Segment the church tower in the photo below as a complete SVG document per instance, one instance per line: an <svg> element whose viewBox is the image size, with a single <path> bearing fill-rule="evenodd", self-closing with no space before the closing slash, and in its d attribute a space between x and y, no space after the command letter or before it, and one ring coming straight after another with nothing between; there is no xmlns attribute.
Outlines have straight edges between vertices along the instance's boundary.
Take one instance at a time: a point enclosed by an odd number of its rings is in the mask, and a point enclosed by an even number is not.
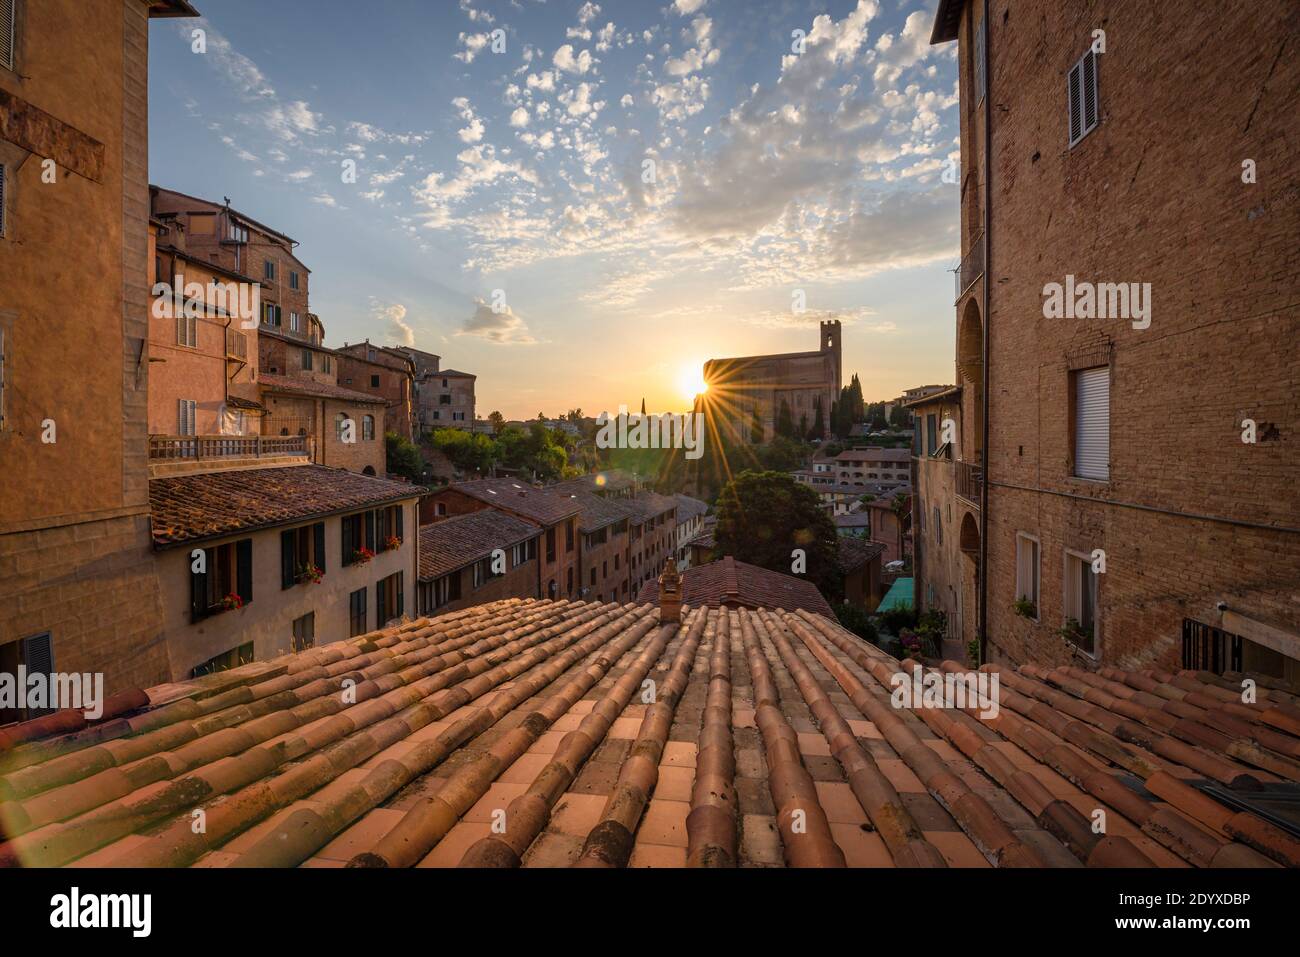
<svg viewBox="0 0 1300 957"><path fill-rule="evenodd" d="M834 385L834 396L837 400L842 384L841 322L837 320L820 321L820 351L829 355L830 359Z"/></svg>

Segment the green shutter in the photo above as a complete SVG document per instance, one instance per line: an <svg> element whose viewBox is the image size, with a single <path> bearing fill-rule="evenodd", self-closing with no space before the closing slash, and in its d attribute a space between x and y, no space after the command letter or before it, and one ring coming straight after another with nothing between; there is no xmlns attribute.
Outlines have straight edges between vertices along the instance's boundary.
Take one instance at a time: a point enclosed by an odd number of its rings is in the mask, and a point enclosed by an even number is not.
<svg viewBox="0 0 1300 957"><path fill-rule="evenodd" d="M207 572L208 564L211 560L211 554L206 550L198 550L204 553L203 564L204 572L193 572L194 559L191 552L190 562L191 574L191 620L194 624L207 616Z"/></svg>
<svg viewBox="0 0 1300 957"><path fill-rule="evenodd" d="M295 586L295 567L296 563L295 548L295 531L287 530L281 532L282 590Z"/></svg>
<svg viewBox="0 0 1300 957"><path fill-rule="evenodd" d="M251 602L253 598L252 590L252 538L240 540L236 544L237 586L237 592L245 605Z"/></svg>
<svg viewBox="0 0 1300 957"><path fill-rule="evenodd" d="M356 549L352 539L352 524L349 516L345 516L341 519L342 537L341 545L342 551L342 557L341 562L344 567L352 564L353 557L353 553Z"/></svg>
<svg viewBox="0 0 1300 957"><path fill-rule="evenodd" d="M325 542L325 526L324 522L319 522L314 525L315 565L323 575L326 571Z"/></svg>

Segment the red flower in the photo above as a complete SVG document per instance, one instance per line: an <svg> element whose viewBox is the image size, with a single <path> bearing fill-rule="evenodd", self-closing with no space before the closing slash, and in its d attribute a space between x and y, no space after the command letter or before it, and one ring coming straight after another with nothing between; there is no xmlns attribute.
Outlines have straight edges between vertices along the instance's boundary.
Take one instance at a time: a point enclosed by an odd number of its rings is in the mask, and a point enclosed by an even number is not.
<svg viewBox="0 0 1300 957"><path fill-rule="evenodd" d="M233 592L226 595L222 600L223 608L227 610L237 609L241 609L244 603L241 596Z"/></svg>

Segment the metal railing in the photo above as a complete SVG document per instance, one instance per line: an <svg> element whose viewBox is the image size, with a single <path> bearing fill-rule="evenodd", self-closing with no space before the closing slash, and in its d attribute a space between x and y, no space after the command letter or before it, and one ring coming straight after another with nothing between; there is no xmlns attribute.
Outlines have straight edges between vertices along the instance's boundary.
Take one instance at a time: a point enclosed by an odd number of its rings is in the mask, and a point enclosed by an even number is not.
<svg viewBox="0 0 1300 957"><path fill-rule="evenodd" d="M954 270L956 286L955 293L955 299L960 299L973 283L983 275L985 265L983 235L981 231L971 237L969 251L962 259L958 268Z"/></svg>
<svg viewBox="0 0 1300 957"><path fill-rule="evenodd" d="M239 457L262 457L276 455L309 455L309 436L300 435L280 436L245 435L149 435L148 455L149 461L176 461Z"/></svg>
<svg viewBox="0 0 1300 957"><path fill-rule="evenodd" d="M977 507L981 505L982 467L963 461L958 461L954 463L955 473L955 482L957 495Z"/></svg>

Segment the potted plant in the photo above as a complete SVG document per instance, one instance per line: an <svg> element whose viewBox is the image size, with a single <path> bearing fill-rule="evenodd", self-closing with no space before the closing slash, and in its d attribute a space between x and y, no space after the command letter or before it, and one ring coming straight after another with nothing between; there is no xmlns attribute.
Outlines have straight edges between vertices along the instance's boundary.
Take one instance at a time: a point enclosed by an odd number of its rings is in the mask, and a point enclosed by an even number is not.
<svg viewBox="0 0 1300 957"><path fill-rule="evenodd" d="M385 539L385 548L388 550L394 550L400 547L402 543L402 539L396 535L391 535Z"/></svg>
<svg viewBox="0 0 1300 957"><path fill-rule="evenodd" d="M923 652L922 645L922 640L915 632L908 628L905 628L900 631L899 638L902 649L903 657L920 658Z"/></svg>
<svg viewBox="0 0 1300 957"><path fill-rule="evenodd" d="M968 642L967 651L970 666L974 669L978 669L981 665L980 642L976 637Z"/></svg>
<svg viewBox="0 0 1300 957"><path fill-rule="evenodd" d="M1016 613L1022 617L1036 619L1038 614L1036 603L1026 596L1021 596L1014 601L1013 608Z"/></svg>
<svg viewBox="0 0 1300 957"><path fill-rule="evenodd" d="M373 551L363 546L353 552L353 564L362 565L368 564L375 556Z"/></svg>
<svg viewBox="0 0 1300 957"><path fill-rule="evenodd" d="M1075 644L1089 642L1092 638L1092 628L1083 626L1077 619L1067 618L1065 625L1056 632L1066 641Z"/></svg>
<svg viewBox="0 0 1300 957"><path fill-rule="evenodd" d="M244 604L241 596L236 593L232 592L223 597L221 604L224 610L233 610L242 609Z"/></svg>
<svg viewBox="0 0 1300 957"><path fill-rule="evenodd" d="M298 583L320 583L324 573L316 566L312 563L308 563L299 567L297 578Z"/></svg>

